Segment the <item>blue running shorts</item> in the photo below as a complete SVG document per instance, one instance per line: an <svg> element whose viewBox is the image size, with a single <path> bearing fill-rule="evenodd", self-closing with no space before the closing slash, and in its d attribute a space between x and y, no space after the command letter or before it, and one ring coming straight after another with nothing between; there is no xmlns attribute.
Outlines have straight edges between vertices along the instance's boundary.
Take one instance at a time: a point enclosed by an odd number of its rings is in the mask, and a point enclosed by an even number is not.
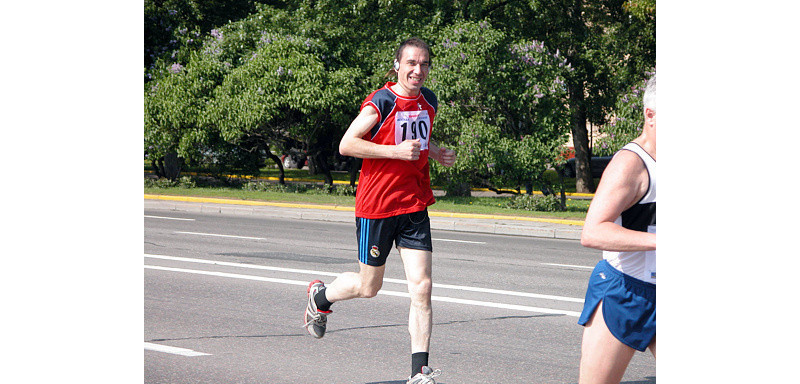
<svg viewBox="0 0 800 384"><path fill-rule="evenodd" d="M578 324L584 325L588 322L598 305L602 302L603 317L612 335L626 345L639 351L645 351L655 336L656 332L656 284L645 282L625 274L612 267L606 260L602 260L595 267L589 280L584 306Z"/></svg>

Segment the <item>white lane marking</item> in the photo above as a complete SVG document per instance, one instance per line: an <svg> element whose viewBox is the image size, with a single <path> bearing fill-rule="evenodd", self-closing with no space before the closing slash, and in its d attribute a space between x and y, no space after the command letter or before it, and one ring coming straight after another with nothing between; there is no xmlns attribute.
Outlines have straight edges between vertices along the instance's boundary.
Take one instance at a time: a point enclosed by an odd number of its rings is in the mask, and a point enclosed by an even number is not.
<svg viewBox="0 0 800 384"><path fill-rule="evenodd" d="M533 312L553 314L559 314L576 317L580 317L580 312L561 310L546 308L519 305L498 303L474 300L453 298L441 296L431 296L432 301L438 301L455 303L459 304L481 306L495 308L499 308L517 310L529 312ZM378 293L392 296L403 297L409 297L410 295L406 292L386 291L382 289Z"/></svg>
<svg viewBox="0 0 800 384"><path fill-rule="evenodd" d="M534 312L552 314L559 314L576 317L580 316L579 312L537 307L518 305L498 303L483 301L462 299L440 296L432 296L432 301L438 301L495 308L509 309L530 312ZM304 286L308 285L308 281L303 281L273 278L259 276L245 275L221 272L207 271L145 265L144 268L148 269L204 275L258 281ZM409 297L408 292L391 291L382 289L377 293L391 296L404 297Z"/></svg>
<svg viewBox="0 0 800 384"><path fill-rule="evenodd" d="M267 240L266 238L254 237L227 235L217 234L205 233L189 232L177 231L174 233L191 235L206 236L212 237L233 238L239 239L258 240Z"/></svg>
<svg viewBox="0 0 800 384"><path fill-rule="evenodd" d="M276 267L235 263L209 260L159 255L145 254L144 258L151 258L176 261L224 266L294 273L337 277L339 273L310 270ZM584 298L577 298L513 291L474 287L447 284L433 283L434 288L448 289L466 291L503 295L544 299L569 302L584 303ZM384 278L384 282L408 285L408 281L400 279Z"/></svg>
<svg viewBox="0 0 800 384"><path fill-rule="evenodd" d="M160 216L144 215L145 218L163 219L170 220L189 221L195 221L195 219L185 218L165 217Z"/></svg>
<svg viewBox="0 0 800 384"><path fill-rule="evenodd" d="M474 287L443 284L434 283L433 287L466 291L486 293L503 295L536 298L560 301L583 303L585 299L550 295L539 294L524 292L513 291Z"/></svg>
<svg viewBox="0 0 800 384"><path fill-rule="evenodd" d="M454 242L472 244L486 244L486 242L470 241L463 240L447 239L433 238L432 240L438 241L449 242Z"/></svg>
<svg viewBox="0 0 800 384"><path fill-rule="evenodd" d="M319 271L287 268L245 264L199 259L169 256L146 254L145 253L144 258L151 258L176 261L205 264L226 266L264 270L295 273L319 275L337 277L339 273Z"/></svg>
<svg viewBox="0 0 800 384"><path fill-rule="evenodd" d="M310 282L306 281L302 281L264 277L260 276L244 275L223 272L207 271L178 268L155 266L145 265L144 269L150 269L166 271L190 273L212 276L235 278L258 281L271 282L284 284L308 286Z"/></svg>
<svg viewBox="0 0 800 384"><path fill-rule="evenodd" d="M200 356L207 356L211 354L200 352L194 351L190 349L181 348L161 345L152 343L144 342L144 349L149 350L191 357Z"/></svg>
<svg viewBox="0 0 800 384"><path fill-rule="evenodd" d="M181 231L176 231L175 233L191 235L204 236L214 237L233 238L239 239L258 240L268 240L265 238L253 237L230 235L217 234L209 233L187 232ZM473 244L486 244L486 242L469 241L463 240L447 239L443 239L435 238L431 240L449 242L453 242ZM183 219L186 220L194 220L192 219ZM180 220L179 218L174 220Z"/></svg>
<svg viewBox="0 0 800 384"><path fill-rule="evenodd" d="M542 263L543 265L547 265L565 267L579 268L586 269L594 269L594 267L592 266L569 265L565 264L547 263Z"/></svg>

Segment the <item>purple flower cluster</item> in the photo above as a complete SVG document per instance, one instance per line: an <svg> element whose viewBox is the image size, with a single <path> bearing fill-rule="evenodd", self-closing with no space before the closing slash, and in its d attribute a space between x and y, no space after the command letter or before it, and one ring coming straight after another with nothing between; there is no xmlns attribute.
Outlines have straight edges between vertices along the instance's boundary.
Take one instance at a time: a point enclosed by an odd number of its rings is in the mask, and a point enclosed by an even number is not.
<svg viewBox="0 0 800 384"><path fill-rule="evenodd" d="M184 67L179 63L175 63L171 65L168 70L171 73L176 74L180 72Z"/></svg>
<svg viewBox="0 0 800 384"><path fill-rule="evenodd" d="M444 38L446 39L442 42L443 47L446 48L454 48L457 44L458 46L458 42L452 41L448 38Z"/></svg>
<svg viewBox="0 0 800 384"><path fill-rule="evenodd" d="M222 32L217 29L212 29L210 32L211 36L212 36L218 39L222 39L223 37L223 36Z"/></svg>
<svg viewBox="0 0 800 384"><path fill-rule="evenodd" d="M531 44L526 44L512 45L509 49L511 53L516 54L522 52L531 52L531 51L540 53L545 51L544 42L539 42L534 40Z"/></svg>
<svg viewBox="0 0 800 384"><path fill-rule="evenodd" d="M287 69L285 70L282 66L278 66L280 67L276 70L276 74L279 76L283 76L285 74L289 76L291 76L293 73L291 69Z"/></svg>
<svg viewBox="0 0 800 384"><path fill-rule="evenodd" d="M543 63L542 61L538 61L534 58L525 53L524 55L519 58L519 60L528 65L542 65Z"/></svg>

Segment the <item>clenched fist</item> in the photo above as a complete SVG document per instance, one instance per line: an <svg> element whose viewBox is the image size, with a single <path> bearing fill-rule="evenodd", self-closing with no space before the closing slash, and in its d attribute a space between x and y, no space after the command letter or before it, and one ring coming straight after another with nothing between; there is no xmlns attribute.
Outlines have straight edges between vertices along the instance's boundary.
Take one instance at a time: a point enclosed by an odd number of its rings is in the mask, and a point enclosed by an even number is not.
<svg viewBox="0 0 800 384"><path fill-rule="evenodd" d="M447 167L450 167L454 165L456 157L455 151L450 149L444 148L440 148L440 154L439 163Z"/></svg>
<svg viewBox="0 0 800 384"><path fill-rule="evenodd" d="M405 160L419 160L421 144L419 139L415 140L406 140L399 144L395 146L394 150L396 159Z"/></svg>

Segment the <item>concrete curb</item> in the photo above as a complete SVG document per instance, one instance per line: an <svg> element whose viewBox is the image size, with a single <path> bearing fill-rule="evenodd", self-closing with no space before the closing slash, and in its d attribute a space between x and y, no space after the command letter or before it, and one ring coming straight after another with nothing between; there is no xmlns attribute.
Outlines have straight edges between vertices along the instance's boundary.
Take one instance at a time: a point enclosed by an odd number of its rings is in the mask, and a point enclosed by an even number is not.
<svg viewBox="0 0 800 384"><path fill-rule="evenodd" d="M265 215L304 220L331 221L354 223L354 208L350 206L335 206L238 200L232 199L207 198L144 194L145 208L164 209L179 211L240 215ZM525 217L453 213L430 211L431 229L467 232L576 240L580 237L583 221L574 220L544 219Z"/></svg>

